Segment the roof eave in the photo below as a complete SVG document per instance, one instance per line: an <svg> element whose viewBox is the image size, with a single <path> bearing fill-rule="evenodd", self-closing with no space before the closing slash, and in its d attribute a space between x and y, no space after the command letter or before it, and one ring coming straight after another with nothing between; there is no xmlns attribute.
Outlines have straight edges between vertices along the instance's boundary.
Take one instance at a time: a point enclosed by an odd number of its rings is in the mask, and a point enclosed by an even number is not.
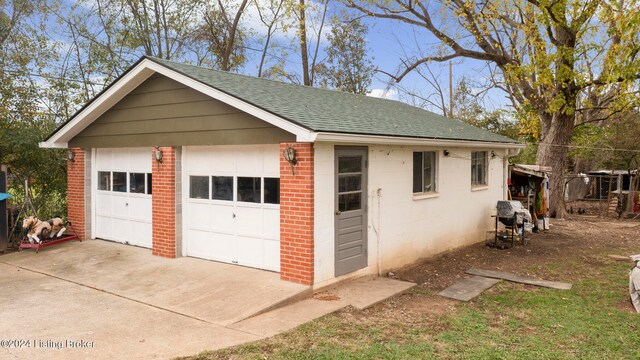
<svg viewBox="0 0 640 360"><path fill-rule="evenodd" d="M526 147L526 144L515 142L498 142L474 140L411 137L357 134L339 133L327 132L317 132L315 139L316 142L329 142L355 144L375 144L398 145L446 146L452 146L466 148L512 149L522 149Z"/></svg>

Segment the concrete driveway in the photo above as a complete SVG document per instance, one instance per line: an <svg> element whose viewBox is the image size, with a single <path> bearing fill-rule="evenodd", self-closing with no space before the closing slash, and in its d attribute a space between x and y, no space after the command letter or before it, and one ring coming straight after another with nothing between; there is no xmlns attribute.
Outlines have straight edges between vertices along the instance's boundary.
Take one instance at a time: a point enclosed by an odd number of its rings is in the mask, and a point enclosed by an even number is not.
<svg viewBox="0 0 640 360"><path fill-rule="evenodd" d="M192 258L165 259L152 256L150 250L97 240L81 242L72 242L41 250L39 254L29 251L0 255L0 358L58 359L111 358L154 359L194 354L204 350L226 347L263 338L255 332L231 327L234 323L309 294L309 287L279 280L280 274Z"/></svg>

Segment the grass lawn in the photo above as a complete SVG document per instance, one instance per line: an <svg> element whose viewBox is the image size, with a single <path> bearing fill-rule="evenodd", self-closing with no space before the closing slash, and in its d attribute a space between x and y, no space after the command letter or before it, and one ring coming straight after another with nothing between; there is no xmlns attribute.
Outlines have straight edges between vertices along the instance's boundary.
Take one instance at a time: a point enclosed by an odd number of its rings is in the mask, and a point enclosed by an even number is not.
<svg viewBox="0 0 640 360"><path fill-rule="evenodd" d="M606 256L613 249L598 249L586 254L570 256L566 259L522 270L542 275L548 279L573 282L574 286L570 292L502 282L470 302L464 303L443 299L429 290L417 288L411 293L378 305L362 312L351 309L332 314L288 332L269 339L219 351L202 353L189 359L258 359L262 358L285 359L402 359L425 358L470 359L640 359L640 317L630 305L628 290L628 272L632 263L617 261ZM640 253L640 246L634 245L613 250L621 254Z"/></svg>

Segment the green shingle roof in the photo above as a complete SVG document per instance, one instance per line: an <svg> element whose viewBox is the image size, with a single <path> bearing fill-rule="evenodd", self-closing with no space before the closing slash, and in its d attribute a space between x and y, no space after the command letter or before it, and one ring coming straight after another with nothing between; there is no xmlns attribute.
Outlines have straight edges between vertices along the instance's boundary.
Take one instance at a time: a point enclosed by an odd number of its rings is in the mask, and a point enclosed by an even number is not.
<svg viewBox="0 0 640 360"><path fill-rule="evenodd" d="M310 87L220 71L150 57L146 58L181 73L195 80L233 96L306 128L318 132L330 132L355 134L391 136L507 143L517 143L517 141L467 124L461 121L449 118L397 101Z"/></svg>
<svg viewBox="0 0 640 360"><path fill-rule="evenodd" d="M517 143L517 141L467 124L461 121L449 118L397 101L310 87L204 68L151 57L147 58L193 79L244 101L315 132L325 132L454 140L466 140L488 142Z"/></svg>
<svg viewBox="0 0 640 360"><path fill-rule="evenodd" d="M312 131L319 132L402 137L506 143L520 144L518 141L472 126L461 121L449 118L397 101L310 87L204 68L165 60L145 55L129 69L132 69L145 58L182 74L194 80L246 102ZM128 70L46 138L49 139L126 74Z"/></svg>

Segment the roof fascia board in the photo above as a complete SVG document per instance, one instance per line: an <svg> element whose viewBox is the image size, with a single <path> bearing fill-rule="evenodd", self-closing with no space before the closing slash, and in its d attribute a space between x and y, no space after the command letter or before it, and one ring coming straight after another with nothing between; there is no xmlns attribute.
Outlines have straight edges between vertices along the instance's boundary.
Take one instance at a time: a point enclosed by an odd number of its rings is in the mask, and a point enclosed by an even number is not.
<svg viewBox="0 0 640 360"><path fill-rule="evenodd" d="M526 144L518 143L511 143L489 142L463 140L443 139L411 138L404 137L386 136L370 135L350 134L319 132L314 140L317 142L329 142L359 144L376 144L399 145L443 146L447 146L467 148L512 149L521 149L526 147Z"/></svg>
<svg viewBox="0 0 640 360"><path fill-rule="evenodd" d="M148 68L183 84L193 89L260 119L268 123L295 135L298 142L313 142L315 138L315 134L311 131L273 114L260 108L212 87L202 83L178 72L155 62L145 59L144 63Z"/></svg>
<svg viewBox="0 0 640 360"><path fill-rule="evenodd" d="M40 143L39 146L45 148L64 148L68 147L68 141L78 134L94 121L108 110L152 75L153 71L148 68L143 60L127 73L79 113L71 121L66 124L58 131L45 141Z"/></svg>

